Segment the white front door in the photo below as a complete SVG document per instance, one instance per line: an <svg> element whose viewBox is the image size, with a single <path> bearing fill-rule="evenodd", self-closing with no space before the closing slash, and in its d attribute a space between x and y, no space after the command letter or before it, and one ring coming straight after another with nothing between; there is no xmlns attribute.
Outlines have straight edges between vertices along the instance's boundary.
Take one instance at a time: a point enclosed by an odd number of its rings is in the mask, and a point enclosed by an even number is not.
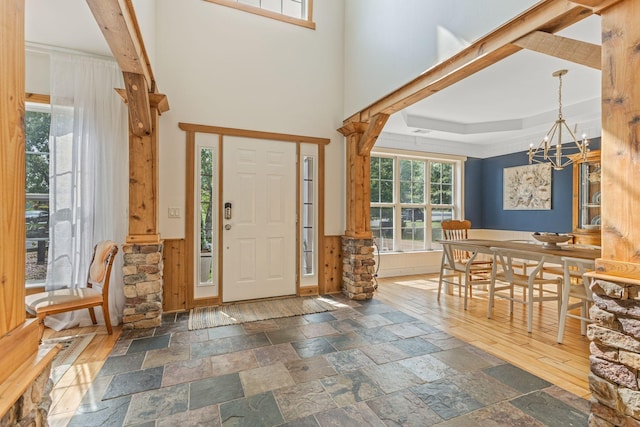
<svg viewBox="0 0 640 427"><path fill-rule="evenodd" d="M296 144L238 137L225 137L223 141L223 167L222 220L223 246L222 250L223 268L222 294L224 302L296 294L296 286ZM230 203L229 213L224 207Z"/></svg>

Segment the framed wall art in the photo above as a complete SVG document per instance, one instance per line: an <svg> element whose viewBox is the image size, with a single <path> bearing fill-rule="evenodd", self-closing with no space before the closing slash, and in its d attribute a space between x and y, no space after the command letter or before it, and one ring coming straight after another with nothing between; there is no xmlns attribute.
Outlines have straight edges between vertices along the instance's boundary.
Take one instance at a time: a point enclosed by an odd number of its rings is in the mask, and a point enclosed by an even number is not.
<svg viewBox="0 0 640 427"><path fill-rule="evenodd" d="M531 165L507 168L503 168L503 210L551 210L551 167L546 164Z"/></svg>

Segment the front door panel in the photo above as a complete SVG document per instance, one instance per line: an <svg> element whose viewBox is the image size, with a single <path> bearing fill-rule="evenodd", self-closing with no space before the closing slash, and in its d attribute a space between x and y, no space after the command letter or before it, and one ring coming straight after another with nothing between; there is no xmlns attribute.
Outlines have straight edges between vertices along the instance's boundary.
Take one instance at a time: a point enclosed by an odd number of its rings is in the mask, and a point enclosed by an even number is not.
<svg viewBox="0 0 640 427"><path fill-rule="evenodd" d="M236 137L225 137L223 144L223 204L231 203L230 212L222 213L223 235L223 302L296 294L295 276L296 208L296 145L291 143Z"/></svg>

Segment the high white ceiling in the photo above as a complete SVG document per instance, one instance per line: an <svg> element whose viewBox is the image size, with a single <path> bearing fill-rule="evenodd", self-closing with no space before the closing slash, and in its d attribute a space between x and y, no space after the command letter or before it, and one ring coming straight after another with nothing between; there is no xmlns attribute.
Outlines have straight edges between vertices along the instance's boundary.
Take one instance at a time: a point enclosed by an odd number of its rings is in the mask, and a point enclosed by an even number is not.
<svg viewBox="0 0 640 427"><path fill-rule="evenodd" d="M566 68L570 72L563 77L562 99L564 116L571 129L577 126L578 137L584 132L590 137L600 136L600 116L601 72L597 70L534 52L523 50L492 66L390 117L376 145L381 146L481 157L487 157L525 150L532 144L537 145L558 116L558 79L552 76L553 71ZM55 46L106 56L112 55L85 1L79 0L26 0L25 39L30 43ZM600 17L592 16L566 29L558 34L575 39L600 44Z"/></svg>
<svg viewBox="0 0 640 427"><path fill-rule="evenodd" d="M380 145L485 157L525 150L532 144L537 146L558 116L558 78L551 76L553 72L562 69L570 71L562 79L562 113L571 130L577 129L578 139L585 132L589 138L599 136L601 127L600 121L601 71L531 51L523 50L390 117L376 145ZM600 44L600 16L592 16L557 34L570 38Z"/></svg>

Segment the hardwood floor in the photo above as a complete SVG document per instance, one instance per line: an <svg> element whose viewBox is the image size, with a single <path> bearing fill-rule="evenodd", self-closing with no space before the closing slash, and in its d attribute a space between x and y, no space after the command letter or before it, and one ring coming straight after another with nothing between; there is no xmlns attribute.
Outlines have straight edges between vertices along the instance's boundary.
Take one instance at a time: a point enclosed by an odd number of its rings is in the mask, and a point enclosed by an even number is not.
<svg viewBox="0 0 640 427"><path fill-rule="evenodd" d="M51 393L52 402L49 411L49 426L54 427L66 426L78 407L88 389L102 367L121 333L121 326L114 327L112 335L108 335L105 326L73 328L57 332L49 328L45 329L43 339L54 338L91 333L95 332L96 336L54 387Z"/></svg>
<svg viewBox="0 0 640 427"><path fill-rule="evenodd" d="M378 290L374 297L389 305L402 310L480 348L581 397L588 399L590 395L588 383L589 363L589 340L580 334L580 322L572 318L567 319L563 344L557 344L558 312L556 302L546 302L534 311L533 333L528 334L526 330L526 312L521 304L514 304L513 316L508 316L508 300L496 299L491 319L487 318L488 293L474 289L472 298L468 300L468 310L463 310L463 298L457 295L442 295L439 303L437 299L438 274L378 279Z"/></svg>
<svg viewBox="0 0 640 427"><path fill-rule="evenodd" d="M527 335L525 312L521 304L515 304L513 316L508 315L508 302L497 298L491 320L487 318L487 292L475 290L468 302L468 310L463 310L463 298L456 295L443 295L439 303L436 298L438 275L420 275L379 279L379 286L374 298L403 311L513 364L587 400L590 395L587 376L589 371L589 340L580 335L580 325L577 319L567 319L564 344L557 344L556 339L558 322L556 304L549 301L534 312L533 333ZM121 333L121 327L115 327L113 335L109 336L103 326L63 330L59 332L47 329L44 338L49 338L96 332L96 336L54 388L49 415L49 424L54 427L66 426L107 358Z"/></svg>

